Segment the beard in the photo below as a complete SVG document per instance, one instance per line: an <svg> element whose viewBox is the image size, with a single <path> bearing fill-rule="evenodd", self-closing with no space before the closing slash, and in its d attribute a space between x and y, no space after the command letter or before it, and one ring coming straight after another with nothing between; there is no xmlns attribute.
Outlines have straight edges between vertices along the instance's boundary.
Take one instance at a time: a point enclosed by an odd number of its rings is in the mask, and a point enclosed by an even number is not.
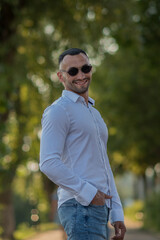
<svg viewBox="0 0 160 240"><path fill-rule="evenodd" d="M74 92L78 94L83 94L88 91L88 89L90 84L90 80L91 82L90 78L86 78L82 79L77 79L72 81L71 83L67 82L66 81L65 86L66 90L69 90Z"/></svg>

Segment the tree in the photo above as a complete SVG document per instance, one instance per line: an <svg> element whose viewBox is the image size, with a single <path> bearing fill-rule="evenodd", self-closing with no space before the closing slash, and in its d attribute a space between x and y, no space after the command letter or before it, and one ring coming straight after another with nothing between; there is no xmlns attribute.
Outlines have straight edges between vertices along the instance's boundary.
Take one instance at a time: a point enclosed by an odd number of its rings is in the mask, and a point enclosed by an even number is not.
<svg viewBox="0 0 160 240"><path fill-rule="evenodd" d="M111 157L123 168L133 168L130 163L143 173L146 167L159 159L159 152L158 147L159 134L157 130L160 115L157 112L159 83L158 79L159 71L158 49L159 35L159 4L158 0L148 1L135 1L131 0L117 1L105 0L95 1L87 0L68 1L64 0L56 1L50 1L2 0L0 4L0 41L1 45L0 54L2 60L0 66L1 77L0 86L0 134L2 141L0 145L0 197L1 210L6 217L0 219L4 229L4 238L11 238L14 227L14 216L7 212L7 208L13 209L12 202L12 185L18 166L31 160L37 162L39 154L40 121L44 108L60 95L62 88L57 81L55 73L58 55L66 48L74 46L79 46L88 52L93 64L97 70L92 85L92 93L98 100L98 106L109 125L111 134L110 141ZM154 121L154 127L152 132L150 125ZM148 113L145 111L149 108L153 110ZM150 81L154 78L154 86ZM143 96L146 91L147 97ZM97 66L102 63L101 67Z"/></svg>
<svg viewBox="0 0 160 240"><path fill-rule="evenodd" d="M96 78L106 79L102 81L102 85L96 82L94 87L99 90L98 95L101 95L99 106L102 112L109 124L111 137L109 142L111 151L111 156L115 163L114 166L120 172L125 169L130 169L135 173L145 175L145 171L148 166L154 166L159 160L159 127L160 115L158 110L160 102L159 96L160 82L159 76L160 72L159 67L160 61L158 56L160 50L158 46L160 38L159 19L160 5L158 1L140 1L136 3L136 8L132 9L131 20L127 25L128 29L120 23L116 31L109 29L108 31L117 41L119 48L116 54L112 56L106 55L102 65L97 69Z"/></svg>

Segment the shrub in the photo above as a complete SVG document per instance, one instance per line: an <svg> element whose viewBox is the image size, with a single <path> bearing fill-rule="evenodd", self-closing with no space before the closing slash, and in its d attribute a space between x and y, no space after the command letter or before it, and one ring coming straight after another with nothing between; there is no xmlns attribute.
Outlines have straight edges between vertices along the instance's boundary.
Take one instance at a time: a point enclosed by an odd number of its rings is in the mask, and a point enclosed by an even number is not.
<svg viewBox="0 0 160 240"><path fill-rule="evenodd" d="M126 217L127 217L134 221L139 221L143 220L143 209L144 205L143 201L139 200L135 201L134 201L132 205L125 207L124 212Z"/></svg>
<svg viewBox="0 0 160 240"><path fill-rule="evenodd" d="M144 227L148 229L159 231L160 231L160 193L155 193L148 198L147 199L144 206Z"/></svg>

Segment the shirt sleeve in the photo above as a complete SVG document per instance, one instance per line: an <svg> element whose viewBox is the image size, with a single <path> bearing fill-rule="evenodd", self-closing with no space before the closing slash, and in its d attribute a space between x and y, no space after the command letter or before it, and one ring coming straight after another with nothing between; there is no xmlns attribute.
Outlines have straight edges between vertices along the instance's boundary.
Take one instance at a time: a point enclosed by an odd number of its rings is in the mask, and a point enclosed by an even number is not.
<svg viewBox="0 0 160 240"><path fill-rule="evenodd" d="M85 206L89 205L92 200L96 194L97 190L94 186L78 177L70 168L63 163L62 159L63 151L65 146L65 142L70 128L70 123L69 118L65 110L61 105L55 104L57 105L52 105L44 112L42 120L42 130L40 148L40 170L52 181L59 186L68 191L73 193L77 201L81 204Z"/></svg>
<svg viewBox="0 0 160 240"><path fill-rule="evenodd" d="M124 221L124 215L122 205L117 191L115 183L113 174L109 163L110 179L111 177L110 185L111 189L112 203L112 207L111 207L109 219L111 224L117 221Z"/></svg>

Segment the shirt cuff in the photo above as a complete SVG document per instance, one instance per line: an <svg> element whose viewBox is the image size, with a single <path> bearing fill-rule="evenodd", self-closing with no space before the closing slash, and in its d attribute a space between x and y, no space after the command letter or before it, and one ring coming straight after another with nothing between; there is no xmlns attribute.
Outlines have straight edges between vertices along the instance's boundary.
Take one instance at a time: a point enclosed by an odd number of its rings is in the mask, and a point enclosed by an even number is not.
<svg viewBox="0 0 160 240"><path fill-rule="evenodd" d="M112 209L111 208L110 213L109 219L111 224L113 224L115 222L120 221L124 222L124 217L123 210L121 209Z"/></svg>
<svg viewBox="0 0 160 240"><path fill-rule="evenodd" d="M87 182L86 182L84 186L79 194L80 195L76 195L75 198L80 204L84 206L88 206L93 199L97 192L97 188Z"/></svg>

